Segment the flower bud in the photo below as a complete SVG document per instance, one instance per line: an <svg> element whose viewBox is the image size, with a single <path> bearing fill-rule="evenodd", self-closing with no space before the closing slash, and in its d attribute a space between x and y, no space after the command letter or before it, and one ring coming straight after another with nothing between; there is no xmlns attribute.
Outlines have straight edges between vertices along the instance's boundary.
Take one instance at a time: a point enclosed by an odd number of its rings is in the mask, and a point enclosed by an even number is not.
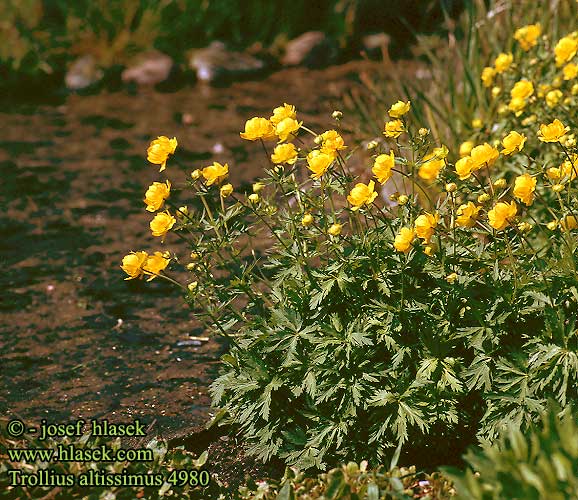
<svg viewBox="0 0 578 500"><path fill-rule="evenodd" d="M554 231L558 226L558 221L554 221L556 220L552 221L547 224L547 228L552 231Z"/></svg>
<svg viewBox="0 0 578 500"><path fill-rule="evenodd" d="M423 127L418 130L418 132L419 136L424 137L428 135L430 131L426 128Z"/></svg>
<svg viewBox="0 0 578 500"><path fill-rule="evenodd" d="M491 197L488 193L484 193L479 196L478 195L477 201L480 203L484 203L490 200L491 198Z"/></svg>
<svg viewBox="0 0 578 500"><path fill-rule="evenodd" d="M182 206L178 208L177 215L180 216L188 216L189 213L188 208L187 206Z"/></svg>
<svg viewBox="0 0 578 500"><path fill-rule="evenodd" d="M332 236L338 236L341 234L342 228L342 226L343 225L335 223L337 224L333 224L328 230L328 234Z"/></svg>
<svg viewBox="0 0 578 500"><path fill-rule="evenodd" d="M253 184L252 188L254 193L259 193L265 186L265 184L261 182L257 182Z"/></svg>
<svg viewBox="0 0 578 500"><path fill-rule="evenodd" d="M393 193L389 195L389 200L392 201L397 201L400 195L400 193L396 191L396 192Z"/></svg>
<svg viewBox="0 0 578 500"><path fill-rule="evenodd" d="M517 225L520 232L529 232L533 227L533 225L527 222L522 222Z"/></svg>
<svg viewBox="0 0 578 500"><path fill-rule="evenodd" d="M224 184L220 189L220 196L223 198L225 198L231 195L234 189L232 185L233 184L227 183L229 184Z"/></svg>
<svg viewBox="0 0 578 500"><path fill-rule="evenodd" d="M457 273L454 272L446 276L446 278L445 278L448 283L452 284L456 281L458 277Z"/></svg>
<svg viewBox="0 0 578 500"><path fill-rule="evenodd" d="M301 223L304 227L309 227L314 221L314 220L313 216L309 213L308 213L303 216Z"/></svg>
<svg viewBox="0 0 578 500"><path fill-rule="evenodd" d="M562 184L556 184L552 186L552 190L557 193L558 193L564 190L564 185Z"/></svg>
<svg viewBox="0 0 578 500"><path fill-rule="evenodd" d="M198 180L200 178L201 174L201 173L200 169L195 169L191 174L192 179L194 180Z"/></svg>
<svg viewBox="0 0 578 500"><path fill-rule="evenodd" d="M337 110L334 110L336 111L333 111L332 116L334 119L338 120L342 118L343 114L341 111Z"/></svg>
<svg viewBox="0 0 578 500"><path fill-rule="evenodd" d="M195 281L188 284L187 287L190 292L194 292L197 289L198 283L199 282Z"/></svg>
<svg viewBox="0 0 578 500"><path fill-rule="evenodd" d="M493 183L494 188L501 189L505 188L507 185L507 183L505 179L504 178L500 178Z"/></svg>
<svg viewBox="0 0 578 500"><path fill-rule="evenodd" d="M367 150L370 150L375 149L378 145L378 141L374 140L373 140L366 144L368 145L366 146Z"/></svg>
<svg viewBox="0 0 578 500"><path fill-rule="evenodd" d="M451 183L447 183L445 187L446 192L451 193L455 192L457 189L457 184L453 182L449 182Z"/></svg>
<svg viewBox="0 0 578 500"><path fill-rule="evenodd" d="M502 89L500 87L496 86L494 88L493 86L491 93L494 98L498 97L500 94Z"/></svg>
<svg viewBox="0 0 578 500"><path fill-rule="evenodd" d="M187 263L186 269L192 271L196 269L197 265L198 264L193 263L189 263L188 265Z"/></svg>
<svg viewBox="0 0 578 500"><path fill-rule="evenodd" d="M472 120L472 127L475 129L480 129L483 127L483 123L481 119L480 118L476 118Z"/></svg>
<svg viewBox="0 0 578 500"><path fill-rule="evenodd" d="M190 258L195 261L198 260L199 260L200 257L198 253L193 251L193 252L190 253Z"/></svg>
<svg viewBox="0 0 578 500"><path fill-rule="evenodd" d="M409 199L407 195L400 195L397 200L398 204L401 205L405 205L407 202L408 204Z"/></svg>
<svg viewBox="0 0 578 500"><path fill-rule="evenodd" d="M248 200L252 203L257 203L259 200L260 199L258 194L256 193L252 193L248 198Z"/></svg>

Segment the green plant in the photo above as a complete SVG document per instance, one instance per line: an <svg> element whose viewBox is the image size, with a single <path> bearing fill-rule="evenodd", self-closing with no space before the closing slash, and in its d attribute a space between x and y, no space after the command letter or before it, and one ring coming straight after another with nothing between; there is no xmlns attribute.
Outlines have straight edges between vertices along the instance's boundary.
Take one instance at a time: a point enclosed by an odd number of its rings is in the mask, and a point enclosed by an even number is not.
<svg viewBox="0 0 578 500"><path fill-rule="evenodd" d="M575 414L569 409L560 414L560 408L552 405L544 415L540 426L533 426L524 434L516 424L510 424L497 442L479 449L470 449L464 458L470 467L464 472L453 470L445 471L454 482L459 498L471 500L514 499L535 500L544 499L561 500L578 498L578 424Z"/></svg>

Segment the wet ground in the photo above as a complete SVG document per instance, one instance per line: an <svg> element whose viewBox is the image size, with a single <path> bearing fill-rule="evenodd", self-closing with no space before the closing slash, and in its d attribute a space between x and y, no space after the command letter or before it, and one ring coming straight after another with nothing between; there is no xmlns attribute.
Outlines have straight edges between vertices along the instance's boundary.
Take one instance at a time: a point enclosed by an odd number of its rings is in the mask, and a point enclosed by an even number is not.
<svg viewBox="0 0 578 500"><path fill-rule="evenodd" d="M259 81L238 82L224 88L186 87L169 94L144 89L135 94L120 92L84 96L72 95L56 106L15 105L0 113L0 259L3 271L0 275L0 324L1 370L0 413L33 421L101 418L124 421L139 417L149 424L156 420L154 433L167 438L192 434L202 428L211 416L208 386L218 373L219 357L227 347L218 337L206 342L191 341L190 336L203 336L203 331L181 299L179 291L168 282L125 281L119 263L130 250L156 250L159 242L149 234L150 214L144 210L143 195L150 182L159 179L157 168L147 163L145 151L150 140L158 135L176 136L180 142L175 161L169 161L168 177L177 185L190 171L214 161L229 162L232 183L251 182L266 164L260 145L244 141L238 137L246 119L258 115L269 116L272 108L285 102L293 103L306 124L319 130L335 126L330 116L348 90L360 88L360 73L378 71L380 63L356 61L322 70L286 69ZM188 253L175 236L167 238L165 247L185 257ZM183 193L177 203L188 203Z"/></svg>

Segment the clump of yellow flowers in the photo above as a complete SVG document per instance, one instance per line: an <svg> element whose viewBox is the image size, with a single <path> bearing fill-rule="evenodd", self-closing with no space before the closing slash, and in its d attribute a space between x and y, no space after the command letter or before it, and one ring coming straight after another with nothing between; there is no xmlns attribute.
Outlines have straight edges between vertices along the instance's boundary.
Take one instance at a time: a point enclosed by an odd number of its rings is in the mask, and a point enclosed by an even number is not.
<svg viewBox="0 0 578 500"><path fill-rule="evenodd" d="M144 192L144 210L151 212L150 235L162 243L175 236L189 247L184 255L139 251L128 253L120 265L129 279L162 277L180 285L190 305L209 328L229 338L232 347L224 362L228 371L214 383L215 404L225 405L231 422L237 424L260 457L279 456L302 467L323 467L325 453L344 457L343 449L364 449L358 436L369 436L376 458L396 443L420 441L431 428L451 427L467 414L464 406L489 407L481 431L491 435L511 411L512 395L501 404L478 400L483 391L499 391L494 381L507 372L524 374L530 362L518 368L519 355L510 357L509 345L519 349L521 335L537 323L543 332L576 331L576 317L545 326L553 304L572 310L572 294L558 291L578 284L578 161L576 108L578 104L578 32L549 42L538 23L518 28L512 38L513 48L496 55L479 76L495 113L480 108L459 147L451 148L416 120L411 101L398 100L382 111L381 134L362 149L342 131L343 113L333 112L334 126L316 132L301 120L295 105L283 103L266 116L249 117L239 134L254 155L263 155L266 165L252 184L234 185L228 175L238 167L221 160L193 166L185 184L176 186L167 179L153 182ZM158 137L148 147L147 159L166 173L171 156L178 156L176 138ZM171 262L189 273L185 283L166 274ZM533 389L536 394L553 381L547 381Z"/></svg>

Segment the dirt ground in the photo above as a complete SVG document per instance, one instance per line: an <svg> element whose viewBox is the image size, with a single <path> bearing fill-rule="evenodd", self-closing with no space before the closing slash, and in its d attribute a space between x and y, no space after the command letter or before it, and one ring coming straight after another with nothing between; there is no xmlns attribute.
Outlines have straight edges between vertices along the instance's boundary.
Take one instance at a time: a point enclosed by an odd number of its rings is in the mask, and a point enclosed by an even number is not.
<svg viewBox="0 0 578 500"><path fill-rule="evenodd" d="M334 126L330 116L345 92L360 87L359 74L377 71L380 63L356 61L322 70L286 69L258 81L239 82L220 88L189 86L168 94L150 90L67 96L57 105L16 104L0 113L0 207L0 259L2 263L0 307L1 384L0 413L38 422L42 418L57 422L80 418L106 418L124 423L138 417L148 423L155 421L153 433L169 439L199 432L211 416L209 385L218 373L220 355L227 349L219 337L203 343L189 339L204 333L185 306L177 288L166 282L125 281L119 265L123 256L131 250L156 250L160 245L149 231L150 214L144 210L143 195L150 182L159 179L158 169L146 162L146 149L150 140L158 135L176 136L180 143L175 161L170 161L167 175L175 185L194 169L217 161L229 163L233 185L253 181L266 163L259 145L246 142L238 136L247 118L259 115L269 116L272 108L286 102L294 104L306 125L319 130ZM170 234L164 246L185 257L189 252ZM188 114L191 123L183 125L182 114ZM184 192L177 203L188 203ZM227 443L215 436L221 448Z"/></svg>

